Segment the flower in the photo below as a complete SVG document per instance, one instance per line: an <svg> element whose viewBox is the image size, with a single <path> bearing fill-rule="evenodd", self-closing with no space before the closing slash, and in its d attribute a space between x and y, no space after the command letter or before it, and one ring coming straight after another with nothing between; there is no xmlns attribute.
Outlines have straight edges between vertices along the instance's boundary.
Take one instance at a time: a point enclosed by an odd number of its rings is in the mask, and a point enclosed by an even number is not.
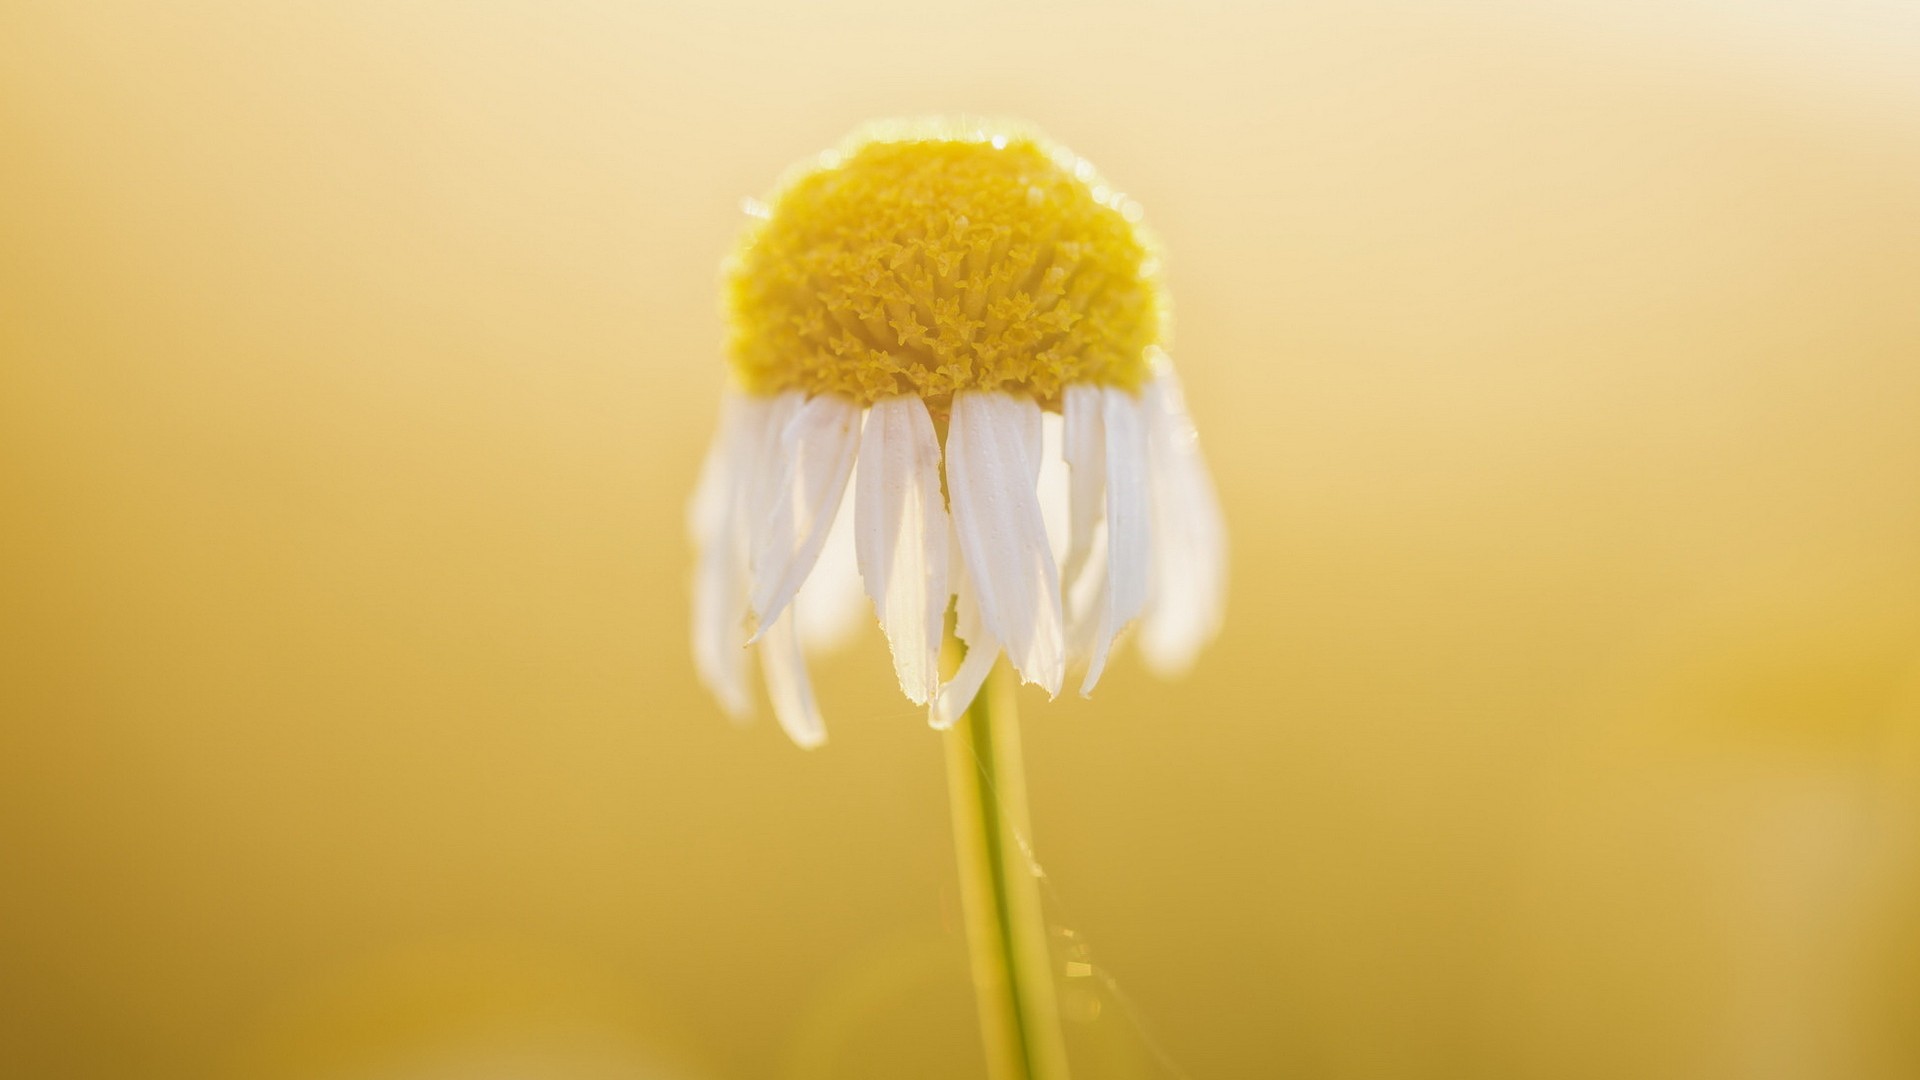
<svg viewBox="0 0 1920 1080"><path fill-rule="evenodd" d="M1218 628L1224 601L1226 533L1172 364L1161 346L1168 320L1151 243L1136 226L1140 207L1101 181L1087 163L1021 126L931 121L875 127L791 174L768 203L748 203L752 221L727 272L733 378L688 516L697 552L693 638L700 677L731 715L750 712L747 645L755 646L776 718L798 745L816 746L826 738L803 653L836 640L859 614L861 582L885 632L902 692L945 728L964 712L1001 654L1022 678L1057 696L1071 665L1089 694L1105 669L1116 636L1138 618L1143 656L1158 671L1183 670ZM944 679L939 665L950 600L965 659Z"/></svg>

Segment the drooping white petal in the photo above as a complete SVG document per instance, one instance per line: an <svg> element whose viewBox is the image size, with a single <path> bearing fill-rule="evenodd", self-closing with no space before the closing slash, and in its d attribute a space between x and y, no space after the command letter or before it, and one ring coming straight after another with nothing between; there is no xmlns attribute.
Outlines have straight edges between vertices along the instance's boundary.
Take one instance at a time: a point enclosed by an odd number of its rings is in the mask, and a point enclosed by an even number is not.
<svg viewBox="0 0 1920 1080"><path fill-rule="evenodd" d="M823 545L816 564L792 602L803 650L812 657L844 646L860 626L865 608L855 550L855 499L843 498ZM860 471L857 465L847 487L857 491Z"/></svg>
<svg viewBox="0 0 1920 1080"><path fill-rule="evenodd" d="M1225 528L1213 484L1198 445L1198 437L1186 409L1179 380L1165 354L1154 349L1155 375L1144 393L1148 436L1152 552L1148 602L1139 642L1148 665L1168 675L1185 670L1217 630L1224 610L1227 545Z"/></svg>
<svg viewBox="0 0 1920 1080"><path fill-rule="evenodd" d="M765 411L753 425L753 444L744 466L745 475L735 484L738 499L736 527L744 530L750 575L762 541L765 524L788 490L783 485L782 436L807 400L803 391L784 391L770 399L755 399L764 404Z"/></svg>
<svg viewBox="0 0 1920 1080"><path fill-rule="evenodd" d="M946 451L947 479L956 533L985 629L1002 643L1012 664L1023 680L1039 684L1051 695L1057 694L1064 675L1064 625L1058 571L1047 537L1036 490L1042 435L1040 408L1031 398L994 391L963 391L955 395Z"/></svg>
<svg viewBox="0 0 1920 1080"><path fill-rule="evenodd" d="M1084 571L1092 548L1095 530L1103 515L1102 493L1105 481L1105 447L1100 388L1094 384L1076 383L1068 386L1063 396L1064 431L1063 456L1070 473L1069 515L1070 533L1068 552L1062 567L1062 585L1070 594Z"/></svg>
<svg viewBox="0 0 1920 1080"><path fill-rule="evenodd" d="M1088 552L1078 580L1062 590L1067 620L1067 634L1069 665L1085 665L1090 661L1095 650L1095 641L1103 621L1107 596L1107 525L1103 511L1093 530Z"/></svg>
<svg viewBox="0 0 1920 1080"><path fill-rule="evenodd" d="M926 704L939 687L938 653L948 596L949 522L940 484L941 447L923 400L915 395L878 400L869 410L859 451L861 464L855 490L856 549L860 574L887 638L902 691L916 704Z"/></svg>
<svg viewBox="0 0 1920 1080"><path fill-rule="evenodd" d="M1059 413L1043 411L1041 415L1042 427L1041 451L1036 486L1042 518L1056 566L1064 566L1069 552L1070 532L1070 475L1063 452L1065 436L1063 418Z"/></svg>
<svg viewBox="0 0 1920 1080"><path fill-rule="evenodd" d="M955 675L940 687L931 704L928 718L932 727L943 730L951 727L973 702L1001 653L1000 644L982 620L976 591L963 567L957 576L956 617L955 633L966 646L966 653Z"/></svg>
<svg viewBox="0 0 1920 1080"><path fill-rule="evenodd" d="M732 495L732 481L738 470L732 467L731 457L743 418L743 413L761 404L763 399L751 398L729 391L723 394L714 437L703 460L695 488L689 500L686 518L688 535L697 548L703 546L724 527Z"/></svg>
<svg viewBox="0 0 1920 1080"><path fill-rule="evenodd" d="M815 699L795 624L795 614L787 609L766 627L758 643L765 686L776 718L782 728L797 745L804 749L817 747L826 741L826 731Z"/></svg>
<svg viewBox="0 0 1920 1080"><path fill-rule="evenodd" d="M1105 509L1104 505L1105 447L1099 388L1093 384L1071 384L1063 396L1063 460L1069 474L1069 503L1070 537L1062 567L1062 587L1070 662L1079 663L1091 658L1100 621L1100 605L1105 600L1104 579Z"/></svg>
<svg viewBox="0 0 1920 1080"><path fill-rule="evenodd" d="M689 526L698 548L692 615L692 634L697 674L728 714L739 720L751 712L746 666L748 563L745 522L748 491L774 408L772 400L730 393L723 403L720 423L689 510Z"/></svg>
<svg viewBox="0 0 1920 1080"><path fill-rule="evenodd" d="M786 607L814 567L838 509L857 454L861 407L853 400L834 394L822 394L805 401L780 433L774 465L776 479L765 518L756 523L760 531L753 548L751 609L763 633Z"/></svg>
<svg viewBox="0 0 1920 1080"><path fill-rule="evenodd" d="M1147 602L1151 546L1148 499L1149 447L1142 400L1115 386L1100 389L1104 448L1106 548L1105 572L1098 603L1099 623L1093 637L1089 665L1080 692L1088 695L1101 677L1114 639L1123 628L1141 613Z"/></svg>

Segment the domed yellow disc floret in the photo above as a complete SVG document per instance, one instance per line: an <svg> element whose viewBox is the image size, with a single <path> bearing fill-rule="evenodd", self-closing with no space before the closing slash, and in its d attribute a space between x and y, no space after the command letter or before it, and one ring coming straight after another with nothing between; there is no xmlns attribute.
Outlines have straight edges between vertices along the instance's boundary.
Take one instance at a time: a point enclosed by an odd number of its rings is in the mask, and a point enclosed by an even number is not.
<svg viewBox="0 0 1920 1080"><path fill-rule="evenodd" d="M761 394L790 389L847 394L865 403L893 394L918 394L938 406L963 389L1017 389L1054 408L1068 383L1088 382L1136 388L1148 377L1144 349L1160 341L1164 313L1149 245L1130 223L1138 208L1093 179L1091 168L1029 133L1015 130L921 126L868 136L789 180L747 234L729 270L733 363L745 390Z"/></svg>

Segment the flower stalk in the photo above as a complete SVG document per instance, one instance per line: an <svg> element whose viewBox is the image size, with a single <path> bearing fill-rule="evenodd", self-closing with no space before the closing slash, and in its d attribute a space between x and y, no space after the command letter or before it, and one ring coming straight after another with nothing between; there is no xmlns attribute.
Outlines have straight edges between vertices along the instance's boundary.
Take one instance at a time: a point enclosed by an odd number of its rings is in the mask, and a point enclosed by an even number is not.
<svg viewBox="0 0 1920 1080"><path fill-rule="evenodd" d="M945 735L948 780L963 907L990 1080L1067 1080L1068 1067L1054 990L1053 970L1034 864L1024 838L1030 834L1013 683L1004 663L997 664L972 704Z"/></svg>

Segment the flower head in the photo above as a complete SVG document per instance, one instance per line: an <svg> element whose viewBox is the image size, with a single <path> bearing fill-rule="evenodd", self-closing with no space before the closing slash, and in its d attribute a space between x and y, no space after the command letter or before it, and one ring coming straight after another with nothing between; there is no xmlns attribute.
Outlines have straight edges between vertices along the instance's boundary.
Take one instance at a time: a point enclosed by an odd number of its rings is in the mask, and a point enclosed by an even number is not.
<svg viewBox="0 0 1920 1080"><path fill-rule="evenodd" d="M728 271L734 382L689 516L700 560L695 592L695 653L703 679L731 713L749 710L745 645L756 645L775 714L797 743L815 746L825 735L806 674L803 649L833 639L857 612L862 582L888 638L902 691L943 728L963 712L1002 653L1023 678L1057 695L1069 666L1083 667L1082 693L1098 682L1117 634L1139 617L1143 650L1156 668L1183 668L1217 628L1224 592L1225 531L1164 344L1167 317L1151 244L1135 225L1139 207L1098 180L1088 164L1022 127L922 121L874 128L791 176L755 216ZM938 663L950 600L966 658L944 679Z"/></svg>
<svg viewBox="0 0 1920 1080"><path fill-rule="evenodd" d="M923 124L880 129L793 178L773 201L767 218L747 233L730 277L734 369L748 392L840 393L867 405L886 397L912 393L944 410L955 392L969 389L1020 391L1058 410L1067 385L1091 383L1138 389L1147 379L1146 348L1160 340L1162 306L1148 246L1125 212L1135 206L1092 177L1091 168L1031 133L1012 129Z"/></svg>

